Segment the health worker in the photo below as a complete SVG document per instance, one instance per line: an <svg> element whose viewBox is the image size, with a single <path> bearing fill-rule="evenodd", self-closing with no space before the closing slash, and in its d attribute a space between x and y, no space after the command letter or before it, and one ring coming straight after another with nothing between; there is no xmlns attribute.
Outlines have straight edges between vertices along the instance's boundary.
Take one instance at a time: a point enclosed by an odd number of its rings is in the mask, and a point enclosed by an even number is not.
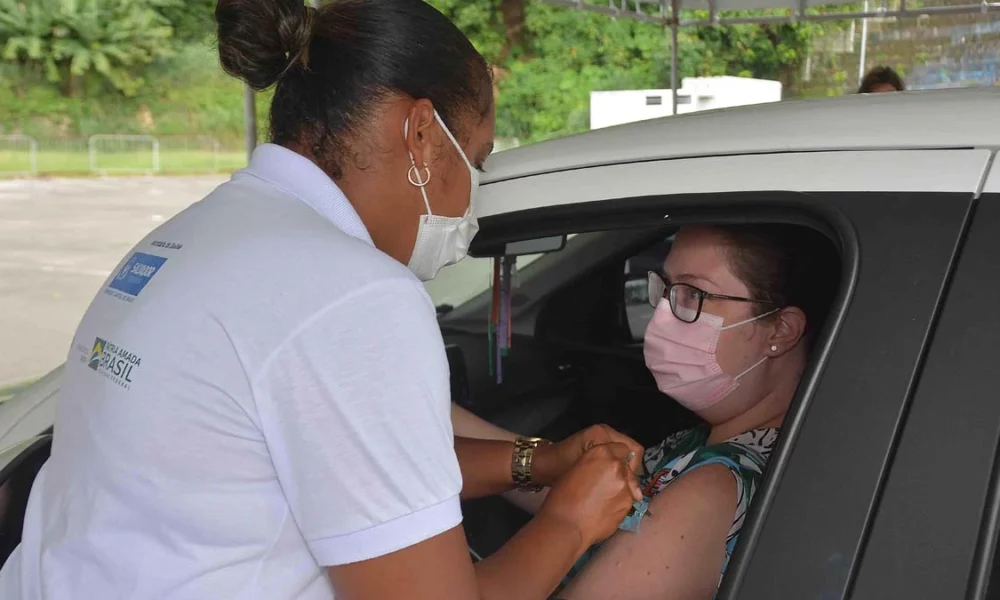
<svg viewBox="0 0 1000 600"><path fill-rule="evenodd" d="M222 67L257 90L275 87L270 114L270 143L257 148L248 168L143 239L121 262L98 293L76 332L61 385L52 451L32 490L21 544L0 573L0 598L14 599L409 599L546 598L587 547L611 534L639 496L634 474L642 448L609 428L595 427L556 444L455 439L450 418L449 368L434 308L421 282L464 257L477 230L474 195L495 135L491 68L452 23L423 0L339 0L315 11L300 0L219 0L216 11ZM461 525L460 499L554 485L540 513L497 553L473 566Z"/></svg>

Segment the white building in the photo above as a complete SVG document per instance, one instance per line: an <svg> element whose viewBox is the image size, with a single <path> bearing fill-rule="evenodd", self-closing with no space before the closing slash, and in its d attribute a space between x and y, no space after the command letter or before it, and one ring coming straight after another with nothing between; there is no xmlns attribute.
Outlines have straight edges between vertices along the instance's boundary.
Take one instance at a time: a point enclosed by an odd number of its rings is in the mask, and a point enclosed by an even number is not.
<svg viewBox="0 0 1000 600"><path fill-rule="evenodd" d="M684 78L678 93L678 114L736 106L781 101L782 83L775 81L727 76ZM590 111L591 129L595 129L672 115L672 91L667 90L643 90L599 91L591 92Z"/></svg>

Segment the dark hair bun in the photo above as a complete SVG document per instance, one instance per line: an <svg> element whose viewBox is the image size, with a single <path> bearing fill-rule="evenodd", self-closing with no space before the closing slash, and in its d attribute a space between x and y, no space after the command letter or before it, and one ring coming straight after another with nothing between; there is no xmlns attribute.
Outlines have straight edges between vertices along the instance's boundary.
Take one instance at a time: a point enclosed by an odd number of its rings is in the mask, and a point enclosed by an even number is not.
<svg viewBox="0 0 1000 600"><path fill-rule="evenodd" d="M218 0L215 15L218 26L218 40L221 65L227 73L245 82L254 89L260 91L273 86L294 61L301 60L308 49L312 33L314 9L305 6L302 0Z"/></svg>

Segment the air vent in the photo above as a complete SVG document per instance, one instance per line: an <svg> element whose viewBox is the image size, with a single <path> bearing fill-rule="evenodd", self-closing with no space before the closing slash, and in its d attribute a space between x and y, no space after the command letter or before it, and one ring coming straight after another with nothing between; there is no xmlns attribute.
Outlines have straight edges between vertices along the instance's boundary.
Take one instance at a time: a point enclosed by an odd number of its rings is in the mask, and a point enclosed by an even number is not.
<svg viewBox="0 0 1000 600"><path fill-rule="evenodd" d="M646 106L658 106L663 104L662 96L646 96Z"/></svg>

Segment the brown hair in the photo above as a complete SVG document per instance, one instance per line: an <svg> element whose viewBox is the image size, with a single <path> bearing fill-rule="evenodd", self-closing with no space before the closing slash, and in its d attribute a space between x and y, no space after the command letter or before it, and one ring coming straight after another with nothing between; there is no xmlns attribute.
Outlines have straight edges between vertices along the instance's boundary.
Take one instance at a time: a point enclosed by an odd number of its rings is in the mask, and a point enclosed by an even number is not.
<svg viewBox="0 0 1000 600"><path fill-rule="evenodd" d="M492 75L487 63L464 35L446 17L422 0L333 0L318 10L305 6L302 0L218 0L215 13L218 29L220 61L225 71L260 91L277 85L270 109L270 135L274 144L305 144L330 175L336 178L343 175L344 161L355 156L349 147L352 135L363 131L371 118L374 107L393 93L431 101L450 129L460 135L459 117L469 113L484 118L492 104Z"/></svg>
<svg viewBox="0 0 1000 600"><path fill-rule="evenodd" d="M897 91L904 91L905 87L904 82L897 72L887 66L879 66L872 69L865 75L859 88L858 93L871 93L877 85L884 84L890 85Z"/></svg>
<svg viewBox="0 0 1000 600"><path fill-rule="evenodd" d="M840 276L840 257L834 244L824 235L808 227L782 224L749 224L713 227L725 240L725 255L734 274L747 286L751 298L769 301L772 305L757 305L756 314L762 314L775 307L796 306L806 314L806 344L811 347L815 335L827 317L838 287Z"/></svg>

